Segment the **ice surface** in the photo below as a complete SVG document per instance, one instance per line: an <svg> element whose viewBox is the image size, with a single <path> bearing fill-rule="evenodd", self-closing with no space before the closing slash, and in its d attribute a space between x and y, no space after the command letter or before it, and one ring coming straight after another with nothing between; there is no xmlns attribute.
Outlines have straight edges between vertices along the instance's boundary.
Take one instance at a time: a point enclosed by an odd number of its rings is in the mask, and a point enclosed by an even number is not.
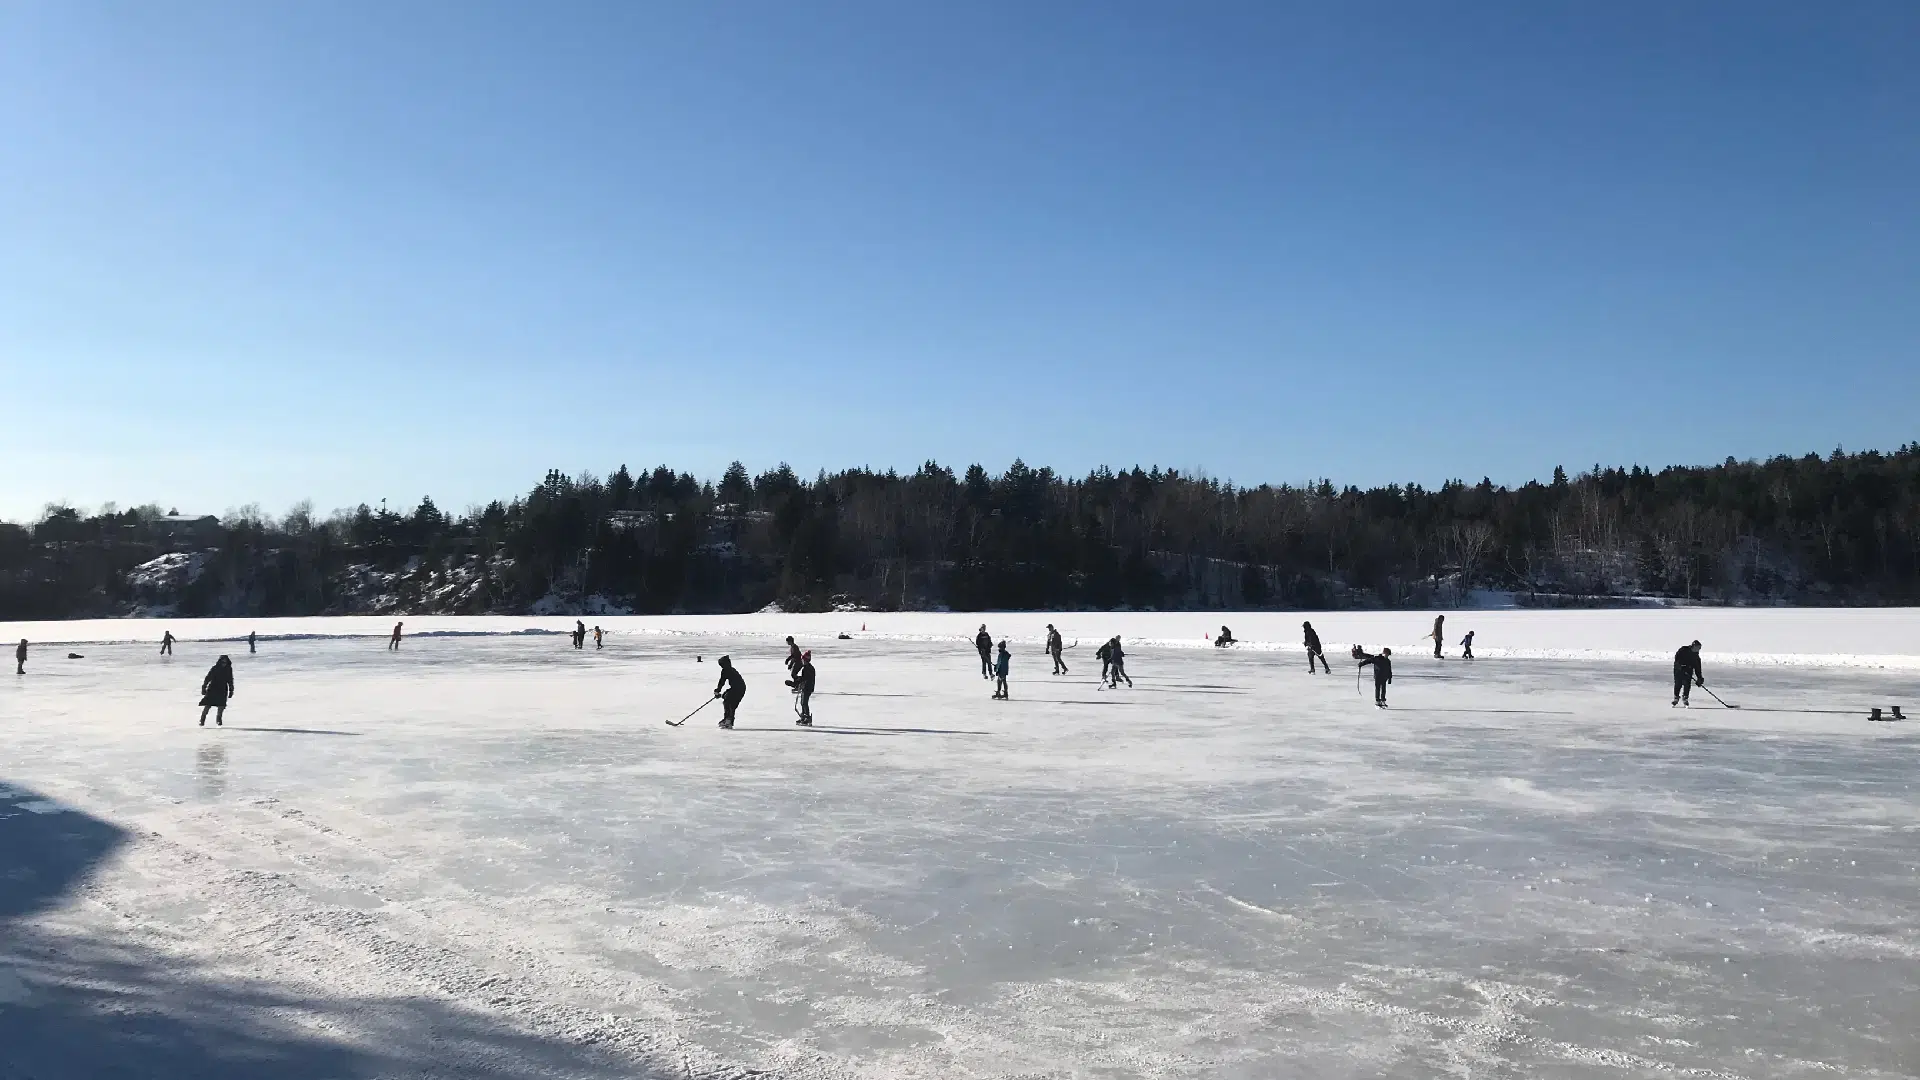
<svg viewBox="0 0 1920 1080"><path fill-rule="evenodd" d="M1292 651L1134 646L1131 690L1097 690L1091 644L1111 631L1182 643L1227 621L1240 637L1291 643L1298 616L984 616L1023 641L1048 620L1084 641L1059 679L1033 644L1016 647L1011 702L992 701L965 636L983 616L744 616L725 622L588 619L620 630L600 652L548 636L417 636L397 653L319 622L253 656L182 620L176 658L154 655L160 625L110 623L140 644L90 646L83 661L36 651L26 677L0 682L0 1075L293 1076L635 1076L946 1077L1911 1076L1920 1071L1920 822L1913 727L1865 722L1868 706L1920 703L1920 674L1877 641L1913 648L1915 614L1759 612L1760 628L1686 612L1636 613L1654 654L1701 635L1712 686L1742 709L1669 709L1665 664L1593 659L1436 661L1416 655L1419 616L1315 616L1326 637L1401 640L1390 711L1373 710L1352 672L1310 677ZM1631 651L1589 613L1476 613L1457 627L1498 648L1505 624ZM711 692L718 653L731 652L751 684L738 731L715 730L716 705L679 730L665 727ZM818 729L796 730L779 668L787 632L816 652ZM238 690L224 729L195 728L199 678L221 651L235 658ZM1713 640L1786 661L1717 664ZM875 630L845 642L827 632L864 619ZM504 620L507 630L572 624L571 620Z"/></svg>

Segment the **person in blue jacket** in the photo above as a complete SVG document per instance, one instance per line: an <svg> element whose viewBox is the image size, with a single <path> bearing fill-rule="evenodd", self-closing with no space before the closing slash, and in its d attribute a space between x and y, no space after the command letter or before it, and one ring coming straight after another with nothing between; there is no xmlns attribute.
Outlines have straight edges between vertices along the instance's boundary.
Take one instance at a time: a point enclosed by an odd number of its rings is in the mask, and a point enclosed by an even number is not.
<svg viewBox="0 0 1920 1080"><path fill-rule="evenodd" d="M1009 697L1008 688L1008 676L1010 668L1010 653L1007 640L1002 640L998 645L998 651L994 663L994 669L996 681L996 687L993 698L1005 700Z"/></svg>

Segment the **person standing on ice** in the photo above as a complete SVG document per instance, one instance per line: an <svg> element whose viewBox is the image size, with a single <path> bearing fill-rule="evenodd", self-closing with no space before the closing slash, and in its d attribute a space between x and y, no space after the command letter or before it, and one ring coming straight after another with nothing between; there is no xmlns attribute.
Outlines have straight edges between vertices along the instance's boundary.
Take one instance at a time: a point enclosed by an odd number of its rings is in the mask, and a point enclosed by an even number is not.
<svg viewBox="0 0 1920 1080"><path fill-rule="evenodd" d="M160 654L164 656L171 656L173 653L173 648L175 639L169 630L163 632L163 638L160 650Z"/></svg>
<svg viewBox="0 0 1920 1080"><path fill-rule="evenodd" d="M1120 638L1117 634L1109 642L1110 679L1109 686L1116 689L1121 680L1125 680L1130 689L1133 685L1131 678L1127 675L1124 665L1124 652Z"/></svg>
<svg viewBox="0 0 1920 1080"><path fill-rule="evenodd" d="M1005 700L1009 697L1008 690L1008 677L1010 669L1010 653L1007 641L1003 640L998 644L998 653L994 663L996 686L993 698Z"/></svg>
<svg viewBox="0 0 1920 1080"><path fill-rule="evenodd" d="M223 726L224 710L230 697L234 695L235 687L231 658L222 654L203 679L201 700L202 712L199 719L199 726L204 726L208 710L216 710L216 726Z"/></svg>
<svg viewBox="0 0 1920 1080"><path fill-rule="evenodd" d="M573 644L576 649L583 649L587 631L583 621L577 620L575 629L573 633Z"/></svg>
<svg viewBox="0 0 1920 1080"><path fill-rule="evenodd" d="M730 656L722 655L718 661L720 673L713 695L723 701L723 716L718 725L721 729L733 729L737 709L746 694L746 683L732 663Z"/></svg>
<svg viewBox="0 0 1920 1080"><path fill-rule="evenodd" d="M799 716L795 723L799 726L812 726L813 720L810 710L810 699L816 687L816 670L811 659L810 650L800 654L798 667L794 671L792 683L794 690L799 696Z"/></svg>
<svg viewBox="0 0 1920 1080"><path fill-rule="evenodd" d="M1303 621L1303 641L1309 660L1309 672L1316 673L1315 660L1317 656L1322 673L1330 673L1331 667L1325 656L1319 636L1309 621Z"/></svg>
<svg viewBox="0 0 1920 1080"><path fill-rule="evenodd" d="M396 622L391 635L388 647L389 651L396 651L399 649L403 634L403 622Z"/></svg>
<svg viewBox="0 0 1920 1080"><path fill-rule="evenodd" d="M1672 704L1676 707L1690 707L1690 691L1694 685L1705 687L1700 655L1701 642L1696 640L1682 647L1675 654L1673 664L1674 696Z"/></svg>
<svg viewBox="0 0 1920 1080"><path fill-rule="evenodd" d="M1392 680L1391 648L1383 648L1380 654L1376 655L1362 652L1359 664L1362 668L1370 666L1374 668L1375 703L1378 708L1387 708L1387 688Z"/></svg>
<svg viewBox="0 0 1920 1080"><path fill-rule="evenodd" d="M1046 643L1046 651L1051 656L1053 663L1053 674L1057 676L1068 673L1068 667L1064 663L1062 656L1064 649L1061 634L1052 624L1047 624L1048 633Z"/></svg>
<svg viewBox="0 0 1920 1080"><path fill-rule="evenodd" d="M250 655L257 653L256 640L256 633L250 630L247 640L248 642Z"/></svg>
<svg viewBox="0 0 1920 1080"><path fill-rule="evenodd" d="M1467 659L1474 659L1472 649L1475 632L1470 630L1463 637L1461 642L1463 650L1462 658Z"/></svg>
<svg viewBox="0 0 1920 1080"><path fill-rule="evenodd" d="M592 631L594 639L596 643L596 649L604 649L604 631L597 624Z"/></svg>
<svg viewBox="0 0 1920 1080"><path fill-rule="evenodd" d="M993 675L992 655L993 641L984 624L981 624L975 639L975 645L981 661L981 672L984 678L991 679Z"/></svg>
<svg viewBox="0 0 1920 1080"><path fill-rule="evenodd" d="M24 675L24 666L28 653L28 641L25 637L19 641L15 651L17 668L16 675Z"/></svg>
<svg viewBox="0 0 1920 1080"><path fill-rule="evenodd" d="M1434 658L1444 658L1442 652L1444 615L1439 615L1435 618L1433 629L1430 635L1434 643Z"/></svg>

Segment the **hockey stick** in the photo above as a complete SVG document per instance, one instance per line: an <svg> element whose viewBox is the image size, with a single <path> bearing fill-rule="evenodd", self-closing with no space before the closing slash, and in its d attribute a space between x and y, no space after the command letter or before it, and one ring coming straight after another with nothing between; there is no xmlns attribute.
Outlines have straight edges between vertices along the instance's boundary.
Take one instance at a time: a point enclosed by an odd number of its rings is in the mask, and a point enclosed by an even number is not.
<svg viewBox="0 0 1920 1080"><path fill-rule="evenodd" d="M1704 691L1717 702L1729 709L1738 709L1740 706L1728 703L1721 699L1710 689L1704 684L1700 684L1698 688Z"/></svg>
<svg viewBox="0 0 1920 1080"><path fill-rule="evenodd" d="M709 704L718 699L717 697L710 697L697 708L678 721L666 721L666 726L682 726L701 711Z"/></svg>

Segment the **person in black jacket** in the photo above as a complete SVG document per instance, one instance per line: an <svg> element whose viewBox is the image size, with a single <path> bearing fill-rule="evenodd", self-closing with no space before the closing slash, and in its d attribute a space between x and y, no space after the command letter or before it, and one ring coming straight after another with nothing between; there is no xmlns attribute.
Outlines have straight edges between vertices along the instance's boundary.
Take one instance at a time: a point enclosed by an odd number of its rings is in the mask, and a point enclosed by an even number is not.
<svg viewBox="0 0 1920 1080"><path fill-rule="evenodd" d="M1095 655L1101 662L1101 669L1100 680L1103 685L1107 682L1112 662L1112 641L1103 643L1096 651Z"/></svg>
<svg viewBox="0 0 1920 1080"><path fill-rule="evenodd" d="M1303 623L1304 645L1308 655L1310 674L1317 670L1314 664L1317 656L1322 673L1330 673L1331 667L1324 653L1320 638L1309 621Z"/></svg>
<svg viewBox="0 0 1920 1080"><path fill-rule="evenodd" d="M1705 686L1700 656L1701 642L1696 640L1682 647L1675 654L1673 664L1674 696L1672 704L1676 707L1685 706L1690 707L1690 692L1693 685Z"/></svg>
<svg viewBox="0 0 1920 1080"><path fill-rule="evenodd" d="M202 710L198 726L204 726L208 710L216 710L216 726L223 726L224 710L229 699L234 694L235 686L231 658L223 654L217 660L203 680L201 704Z"/></svg>
<svg viewBox="0 0 1920 1080"><path fill-rule="evenodd" d="M991 680L993 677L992 651L994 643L984 623L982 624L975 638L975 643L981 662L981 671L983 678Z"/></svg>
<svg viewBox="0 0 1920 1080"><path fill-rule="evenodd" d="M796 724L800 726L812 726L813 720L810 710L810 699L816 686L816 672L810 650L801 653L798 666L794 672L793 687L798 696L799 714Z"/></svg>
<svg viewBox="0 0 1920 1080"><path fill-rule="evenodd" d="M1379 655L1361 652L1359 667L1373 666L1376 707L1387 708L1387 688L1392 680L1391 648L1383 648Z"/></svg>
<svg viewBox="0 0 1920 1080"><path fill-rule="evenodd" d="M803 652L797 644L792 636L787 636L785 640L789 647L788 654L785 661L785 665L789 671L791 680L797 681L802 663ZM794 681L790 681L788 685L793 686L797 693L799 688L794 685Z"/></svg>
<svg viewBox="0 0 1920 1080"><path fill-rule="evenodd" d="M1064 649L1061 633L1051 624L1047 624L1046 652L1051 656L1053 663L1053 675L1068 674L1068 666L1064 664L1062 656Z"/></svg>
<svg viewBox="0 0 1920 1080"><path fill-rule="evenodd" d="M24 675L24 665L28 655L28 640L22 637L15 650L17 668L16 675Z"/></svg>
<svg viewBox="0 0 1920 1080"><path fill-rule="evenodd" d="M746 694L746 682L733 665L729 656L722 655L718 661L720 673L713 695L723 701L723 716L718 725L721 729L733 729L737 709Z"/></svg>
<svg viewBox="0 0 1920 1080"><path fill-rule="evenodd" d="M1219 634L1214 643L1216 647L1221 647L1230 646L1237 643L1229 627L1223 625Z"/></svg>
<svg viewBox="0 0 1920 1080"><path fill-rule="evenodd" d="M1116 635L1108 642L1109 650L1110 676L1108 686L1116 689L1121 680L1125 680L1130 689L1134 684L1125 670L1124 660L1125 656L1120 637Z"/></svg>

